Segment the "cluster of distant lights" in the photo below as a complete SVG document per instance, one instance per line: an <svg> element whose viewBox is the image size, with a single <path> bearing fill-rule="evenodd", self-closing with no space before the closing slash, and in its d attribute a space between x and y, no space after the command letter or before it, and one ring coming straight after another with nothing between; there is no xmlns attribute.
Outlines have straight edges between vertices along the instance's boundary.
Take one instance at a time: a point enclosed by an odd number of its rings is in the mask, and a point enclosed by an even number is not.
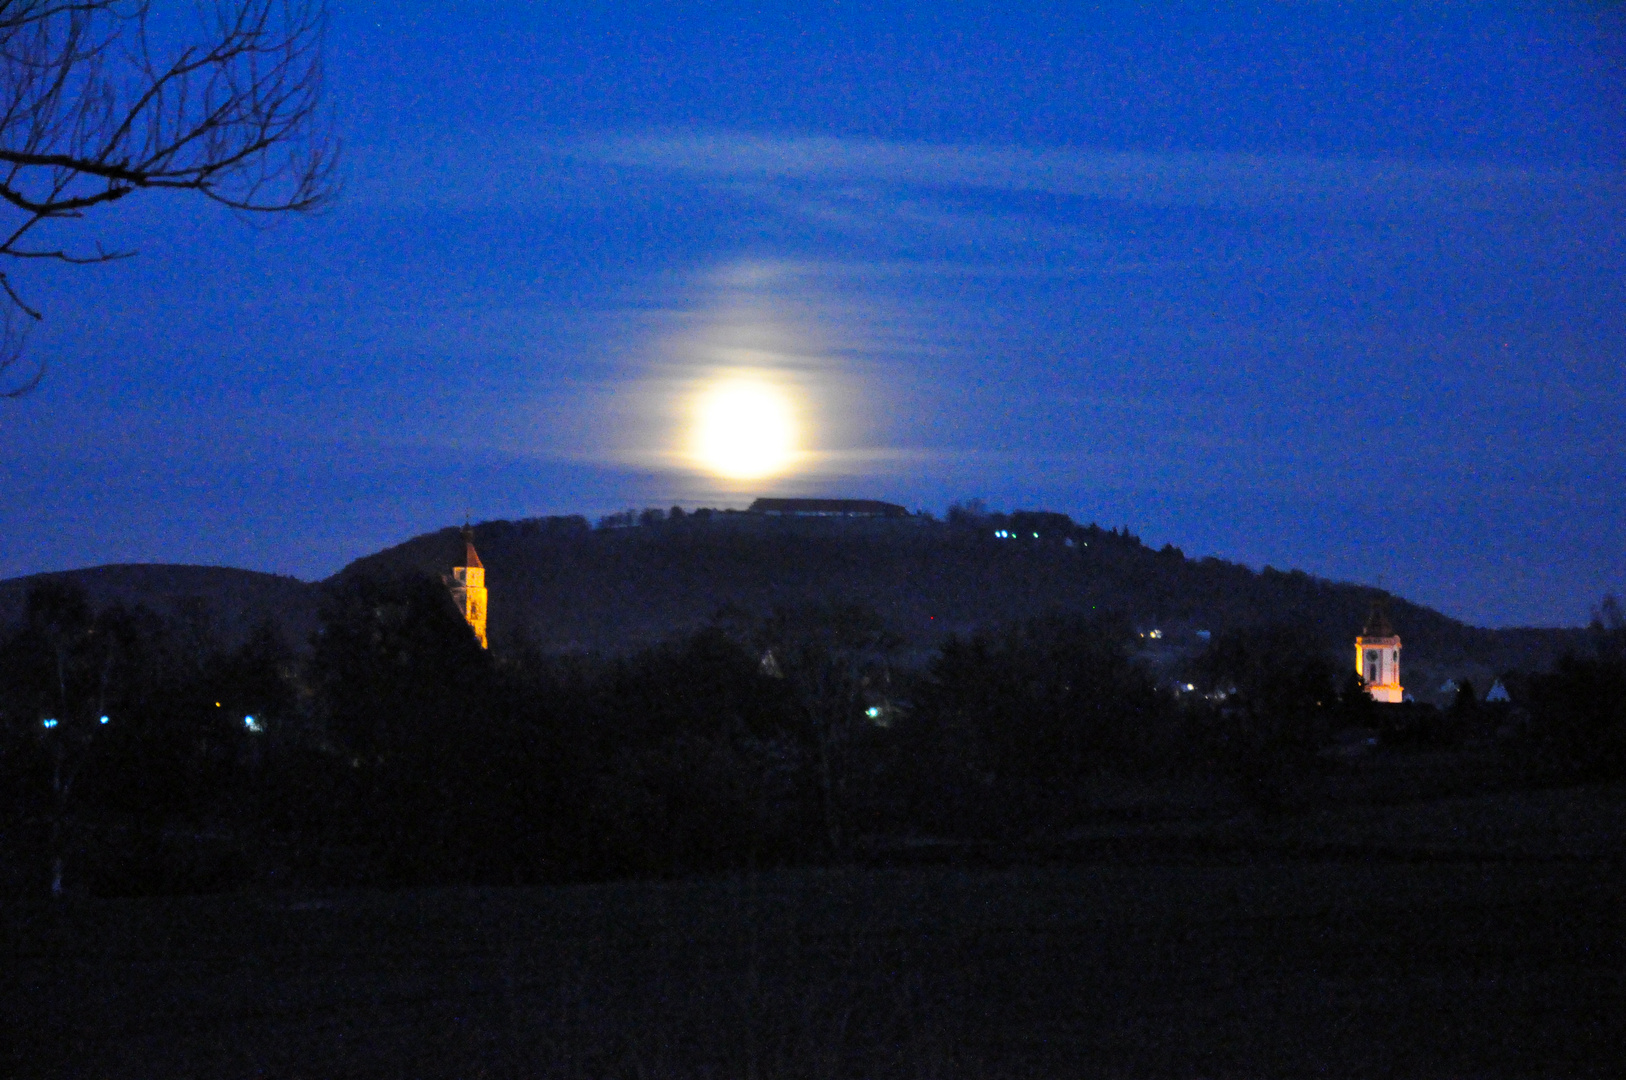
<svg viewBox="0 0 1626 1080"><path fill-rule="evenodd" d="M263 732L263 727L252 714L243 716L243 723L245 730L251 733L258 733ZM221 708L221 702L215 702L217 708Z"/></svg>
<svg viewBox="0 0 1626 1080"><path fill-rule="evenodd" d="M993 532L993 537L999 539L1020 539L1024 536L1015 530L1000 529ZM1073 538L1069 537L1064 540L1066 547L1075 547L1077 542ZM1031 539L1041 539L1041 534L1037 532L1030 532ZM1086 541L1083 546L1089 547Z"/></svg>
<svg viewBox="0 0 1626 1080"><path fill-rule="evenodd" d="M264 729L262 724L252 715L244 715L243 720L244 729L252 733L261 733ZM42 723L43 728L47 730L54 729L59 726L59 721L55 718L43 718ZM101 715L98 720L99 725L106 725L110 723L110 717L106 715ZM216 708L220 707L218 702Z"/></svg>
<svg viewBox="0 0 1626 1080"><path fill-rule="evenodd" d="M263 733L264 729L263 725L254 715L244 715L243 724L246 731L252 733ZM871 706L865 710L865 716L872 720L878 720L884 711L878 706ZM57 728L59 721L54 718L44 718L41 723L46 730ZM1016 538L1016 534L1007 530L997 530L994 535L999 538ZM1163 638L1161 629L1155 629L1144 635L1156 639ZM99 725L106 725L110 723L110 717L102 714L99 718ZM1187 692L1195 690L1194 684L1186 683L1182 689ZM1039 533L1033 533L1033 538L1039 538ZM1203 637L1207 638L1207 633L1199 632ZM216 702L216 708L221 707L221 702Z"/></svg>

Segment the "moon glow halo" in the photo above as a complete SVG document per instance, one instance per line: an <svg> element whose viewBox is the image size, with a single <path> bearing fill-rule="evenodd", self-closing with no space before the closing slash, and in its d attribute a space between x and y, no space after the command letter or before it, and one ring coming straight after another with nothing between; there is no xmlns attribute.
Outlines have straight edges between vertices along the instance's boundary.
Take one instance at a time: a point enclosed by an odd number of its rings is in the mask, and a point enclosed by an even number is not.
<svg viewBox="0 0 1626 1080"><path fill-rule="evenodd" d="M790 468L800 455L801 436L795 404L787 390L761 375L743 373L722 375L698 393L693 405L690 455L696 466L726 480L758 480L778 475Z"/></svg>

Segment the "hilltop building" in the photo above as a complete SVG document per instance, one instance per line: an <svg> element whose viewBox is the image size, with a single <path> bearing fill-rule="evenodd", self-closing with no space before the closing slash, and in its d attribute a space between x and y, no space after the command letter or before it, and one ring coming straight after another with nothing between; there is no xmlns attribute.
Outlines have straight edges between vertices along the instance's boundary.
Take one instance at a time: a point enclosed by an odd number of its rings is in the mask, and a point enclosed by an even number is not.
<svg viewBox="0 0 1626 1080"><path fill-rule="evenodd" d="M482 648L488 648L487 627L487 591L484 578L484 569L474 545L472 529L465 525L462 535L465 549L463 565L454 567L447 580L454 602L478 639Z"/></svg>
<svg viewBox="0 0 1626 1080"><path fill-rule="evenodd" d="M757 498L748 509L749 513L783 517L828 517L895 518L907 517L909 513L905 507L876 500L835 499Z"/></svg>
<svg viewBox="0 0 1626 1080"><path fill-rule="evenodd" d="M1374 603L1366 624L1355 642L1356 671L1365 683L1368 692L1375 701L1387 703L1402 703L1405 697L1400 678L1399 656L1401 647L1401 639L1390 624L1382 600Z"/></svg>

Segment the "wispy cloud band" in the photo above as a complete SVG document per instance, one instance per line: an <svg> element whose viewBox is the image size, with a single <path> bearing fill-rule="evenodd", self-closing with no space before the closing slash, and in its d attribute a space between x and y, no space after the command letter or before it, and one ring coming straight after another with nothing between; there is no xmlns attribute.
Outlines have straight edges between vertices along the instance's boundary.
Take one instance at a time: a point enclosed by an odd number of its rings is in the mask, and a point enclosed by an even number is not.
<svg viewBox="0 0 1626 1080"><path fill-rule="evenodd" d="M575 160L731 179L895 184L920 187L1057 194L1169 206L1312 204L1374 208L1424 205L1496 210L1557 198L1617 204L1626 193L1626 173L1606 169L1441 162L1416 162L1211 152L1157 153L976 145L948 145L827 137L777 137L746 134L652 132L597 137L560 149Z"/></svg>

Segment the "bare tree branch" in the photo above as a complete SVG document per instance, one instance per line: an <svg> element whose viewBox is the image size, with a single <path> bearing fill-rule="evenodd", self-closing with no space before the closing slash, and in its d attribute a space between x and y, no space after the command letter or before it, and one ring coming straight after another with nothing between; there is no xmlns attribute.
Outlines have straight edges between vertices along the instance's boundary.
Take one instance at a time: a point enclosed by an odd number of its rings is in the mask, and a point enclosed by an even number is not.
<svg viewBox="0 0 1626 1080"><path fill-rule="evenodd" d="M40 313L28 307L21 299L5 274L0 272L0 284L10 301L9 305L0 306L0 398L11 399L22 397L36 388L43 379L45 368L44 360L35 361L32 375L13 376L13 371L24 370L26 359L24 348L27 327L19 328L16 324L18 313L24 314L36 321L41 318Z"/></svg>
<svg viewBox="0 0 1626 1080"><path fill-rule="evenodd" d="M327 17L324 0L196 0L190 5L152 5L149 0L0 0L0 238L0 256L84 264L129 257L130 252L74 251L72 245L22 243L38 227L84 217L144 189L188 190L235 210L252 213L306 212L324 205L336 192L337 143L323 111L323 41ZM10 333L9 313L0 353L0 394L15 396L19 389L3 381L20 360L20 340ZM40 319L2 273L0 307Z"/></svg>

